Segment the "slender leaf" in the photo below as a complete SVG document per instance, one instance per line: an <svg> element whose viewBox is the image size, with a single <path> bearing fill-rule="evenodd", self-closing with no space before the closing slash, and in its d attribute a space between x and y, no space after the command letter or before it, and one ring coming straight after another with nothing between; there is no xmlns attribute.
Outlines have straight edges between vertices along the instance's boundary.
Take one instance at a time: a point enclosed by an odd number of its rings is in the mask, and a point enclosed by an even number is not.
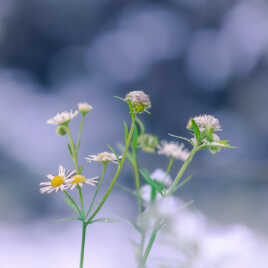
<svg viewBox="0 0 268 268"><path fill-rule="evenodd" d="M191 180L192 176L193 175L190 175L188 176L177 185L174 192L181 188L181 187L189 181Z"/></svg>
<svg viewBox="0 0 268 268"><path fill-rule="evenodd" d="M65 217L67 218L63 218L55 219L55 221L59 222L63 221L74 220L80 220L80 218L76 217Z"/></svg>
<svg viewBox="0 0 268 268"><path fill-rule="evenodd" d="M201 141L200 132L199 128L194 119L192 119L192 124L193 130L195 134L196 139L198 143Z"/></svg>
<svg viewBox="0 0 268 268"><path fill-rule="evenodd" d="M92 224L96 222L110 223L114 223L119 221L119 219L107 218L100 218L93 220L90 222L88 223L91 224Z"/></svg>
<svg viewBox="0 0 268 268"><path fill-rule="evenodd" d="M168 134L169 136L179 139L186 141L191 144L192 144L192 141L189 139L185 137L179 136L169 133Z"/></svg>
<svg viewBox="0 0 268 268"><path fill-rule="evenodd" d="M71 208L81 217L81 213L79 208L77 204L75 202L67 192L64 192L66 196L64 196L64 199L65 201L69 206Z"/></svg>
<svg viewBox="0 0 268 268"><path fill-rule="evenodd" d="M70 144L68 144L68 150L72 158L73 155L72 150Z"/></svg>
<svg viewBox="0 0 268 268"><path fill-rule="evenodd" d="M128 135L129 135L129 131L127 123L124 121L123 125L124 123L124 131L125 145L127 143Z"/></svg>

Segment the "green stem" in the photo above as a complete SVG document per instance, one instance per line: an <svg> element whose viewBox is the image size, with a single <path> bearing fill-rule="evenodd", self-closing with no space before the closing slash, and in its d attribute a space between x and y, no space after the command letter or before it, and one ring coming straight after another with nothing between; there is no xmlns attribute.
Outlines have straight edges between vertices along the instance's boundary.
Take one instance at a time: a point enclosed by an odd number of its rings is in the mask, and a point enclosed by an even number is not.
<svg viewBox="0 0 268 268"><path fill-rule="evenodd" d="M78 183L77 185L77 189L78 187L79 194L81 205L81 213L84 218L85 213L84 208L84 203L83 199L82 190L80 186L79 185Z"/></svg>
<svg viewBox="0 0 268 268"><path fill-rule="evenodd" d="M123 155L121 160L118 164L118 167L113 179L102 200L87 222L88 223L95 217L102 207L110 194L114 186L121 171L124 163L127 156L128 150L132 137L134 131L135 123L135 119L136 115L134 114L132 117L131 129L130 130Z"/></svg>
<svg viewBox="0 0 268 268"><path fill-rule="evenodd" d="M83 224L82 227L82 238L81 247L80 262L80 268L83 268L84 258L85 243L86 233L87 224L85 222L81 223Z"/></svg>
<svg viewBox="0 0 268 268"><path fill-rule="evenodd" d="M65 126L65 129L69 139L70 144L72 151L72 158L74 162L76 171L78 172L79 170L78 166L77 153L74 143L73 139L71 135L71 134L70 130L68 126L69 125Z"/></svg>
<svg viewBox="0 0 268 268"><path fill-rule="evenodd" d="M167 192L166 196L169 196L173 194L173 193L176 189L176 187L184 173L191 161L196 152L200 149L198 146L194 146L194 147L191 152L189 156L182 166L181 167L174 181Z"/></svg>
<svg viewBox="0 0 268 268"><path fill-rule="evenodd" d="M86 219L87 218L92 209L96 199L98 193L102 183L107 167L107 163L104 163L103 166L102 174L100 179L99 181L93 197L91 202L90 205L89 209L86 215Z"/></svg>
<svg viewBox="0 0 268 268"><path fill-rule="evenodd" d="M139 173L137 160L136 156L136 152L134 152L134 160L131 162L133 166L134 171L135 181L137 193L139 193L140 189L140 178ZM138 195L138 213L140 214L142 210L142 201L140 195Z"/></svg>
<svg viewBox="0 0 268 268"><path fill-rule="evenodd" d="M142 264L142 268L145 267L146 262L152 248L154 242L156 238L157 233L159 229L158 223L156 223L151 235L147 246L145 250L145 252L143 258Z"/></svg>
<svg viewBox="0 0 268 268"><path fill-rule="evenodd" d="M76 209L76 210L79 215L80 218L81 216L81 212L78 205L76 203L70 195L64 190L65 191L63 191L67 198L69 199Z"/></svg>
<svg viewBox="0 0 268 268"><path fill-rule="evenodd" d="M81 119L79 131L76 145L76 152L77 152L80 146L80 142L82 130L84 123L85 119L85 115L82 114L82 119Z"/></svg>
<svg viewBox="0 0 268 268"><path fill-rule="evenodd" d="M169 162L168 167L166 171L167 174L169 174L173 165L174 161L174 157L171 156Z"/></svg>

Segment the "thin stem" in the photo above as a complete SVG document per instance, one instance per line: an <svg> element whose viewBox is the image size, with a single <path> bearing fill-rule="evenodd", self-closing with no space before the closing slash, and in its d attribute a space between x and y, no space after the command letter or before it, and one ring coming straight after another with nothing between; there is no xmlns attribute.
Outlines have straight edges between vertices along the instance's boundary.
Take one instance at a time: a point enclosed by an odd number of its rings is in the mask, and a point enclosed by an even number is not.
<svg viewBox="0 0 268 268"><path fill-rule="evenodd" d="M64 190L65 191L63 191L67 198L69 199L76 209L76 212L78 212L80 218L81 216L81 212L78 205L76 203L70 195Z"/></svg>
<svg viewBox="0 0 268 268"><path fill-rule="evenodd" d="M134 160L131 162L133 166L135 179L135 183L137 192L138 194L140 190L140 178L139 173L137 160L136 156L136 152L132 153L134 154ZM138 213L140 214L142 210L142 201L140 195L138 195Z"/></svg>
<svg viewBox="0 0 268 268"><path fill-rule="evenodd" d="M78 183L77 185L77 189L78 187L79 194L81 205L81 213L84 218L85 213L84 208L84 204L82 190L80 186L79 185Z"/></svg>
<svg viewBox="0 0 268 268"><path fill-rule="evenodd" d="M81 247L80 262L80 268L83 268L84 258L85 243L86 233L87 224L85 222L81 223L83 224L82 227L82 238Z"/></svg>
<svg viewBox="0 0 268 268"><path fill-rule="evenodd" d="M81 119L79 131L76 145L76 152L77 152L80 146L80 142L82 130L84 123L85 119L85 115L82 114L82 119Z"/></svg>
<svg viewBox="0 0 268 268"><path fill-rule="evenodd" d="M169 196L173 194L173 193L176 189L176 187L184 173L191 161L196 152L200 149L199 148L198 146L194 146L189 156L182 166L181 167L177 174L177 175L174 181L167 192L166 196Z"/></svg>
<svg viewBox="0 0 268 268"><path fill-rule="evenodd" d="M70 130L68 126L69 125L65 126L65 129L69 139L70 144L72 151L72 158L74 162L76 171L78 172L79 171L77 159L77 153L74 143L73 139L71 135L71 134Z"/></svg>
<svg viewBox="0 0 268 268"><path fill-rule="evenodd" d="M145 267L146 262L152 248L154 242L156 238L157 233L159 229L158 223L156 223L151 235L147 246L145 250L145 252L143 258L142 264L142 268Z"/></svg>
<svg viewBox="0 0 268 268"><path fill-rule="evenodd" d="M102 174L100 179L99 181L93 197L91 202L90 205L89 209L86 215L86 219L87 218L93 207L98 193L104 177L107 167L107 163L104 163L103 166Z"/></svg>
<svg viewBox="0 0 268 268"><path fill-rule="evenodd" d="M131 129L130 130L123 155L121 160L118 164L118 167L113 179L102 200L87 222L88 223L95 217L102 207L110 194L114 186L121 171L124 163L127 156L128 150L132 137L134 131L135 123L135 119L136 115L134 114L132 117Z"/></svg>
<svg viewBox="0 0 268 268"><path fill-rule="evenodd" d="M174 161L174 157L171 156L169 162L168 167L166 171L167 174L169 174L173 165Z"/></svg>

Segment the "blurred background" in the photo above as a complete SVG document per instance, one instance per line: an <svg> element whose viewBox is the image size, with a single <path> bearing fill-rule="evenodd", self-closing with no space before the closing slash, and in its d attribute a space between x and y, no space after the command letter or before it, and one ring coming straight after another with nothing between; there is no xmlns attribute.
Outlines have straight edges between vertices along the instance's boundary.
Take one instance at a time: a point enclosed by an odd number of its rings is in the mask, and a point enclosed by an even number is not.
<svg viewBox="0 0 268 268"><path fill-rule="evenodd" d="M268 201L268 127L267 123L268 75L268 1L234 0L168 0L164 1L90 0L48 0L44 1L28 0L0 0L0 127L0 235L2 243L0 252L1 268L26 267L77 267L79 256L80 225L76 222L54 222L56 218L73 215L64 202L62 194L40 195L39 184L48 173L56 174L59 163L72 168L67 149L67 138L56 136L55 127L45 123L58 112L75 108L78 102L86 101L95 107L88 118L82 135L80 161L85 164L85 171L88 176L98 176L102 168L96 164L87 165L83 159L87 155L107 150L106 144L115 146L123 140L123 120L129 121L127 106L113 97L124 96L129 90L143 90L150 95L152 104L151 115L142 115L148 132L156 135L161 139L172 140L168 133L184 136L188 134L185 127L189 117L204 113L212 114L220 119L223 129L220 136L239 148L232 150L224 150L216 156L204 151L195 158L189 172L194 178L177 194L185 201L194 200L193 207L200 212L211 222L224 228L234 224L246 226L264 240L268 238L266 205ZM89 228L86 252L88 267L100 268L135 267L135 260L128 239L130 229L124 222L114 225L102 224ZM135 200L117 188L106 204L103 215L115 215L134 219L136 214ZM151 171L159 167L165 169L169 161L161 155L140 154L141 167L146 167ZM126 166L119 180L130 187L134 186L130 168ZM107 186L115 168L111 165L105 182ZM80 122L75 119L71 126L75 134ZM104 245L111 250L103 252ZM125 252L122 257L122 245ZM89 197L93 194L88 190Z"/></svg>

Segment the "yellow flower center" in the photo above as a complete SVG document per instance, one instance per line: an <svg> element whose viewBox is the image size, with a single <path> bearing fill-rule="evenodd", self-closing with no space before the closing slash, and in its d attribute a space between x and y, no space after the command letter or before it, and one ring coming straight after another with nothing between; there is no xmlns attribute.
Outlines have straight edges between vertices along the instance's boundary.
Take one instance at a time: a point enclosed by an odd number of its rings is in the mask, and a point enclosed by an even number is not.
<svg viewBox="0 0 268 268"><path fill-rule="evenodd" d="M63 184L64 183L64 179L63 176L55 176L51 181L51 186L53 187L57 187Z"/></svg>
<svg viewBox="0 0 268 268"><path fill-rule="evenodd" d="M72 183L74 184L74 183L78 184L76 183L85 183L86 182L86 178L84 176L80 175L74 175L76 176L72 177L73 179Z"/></svg>

